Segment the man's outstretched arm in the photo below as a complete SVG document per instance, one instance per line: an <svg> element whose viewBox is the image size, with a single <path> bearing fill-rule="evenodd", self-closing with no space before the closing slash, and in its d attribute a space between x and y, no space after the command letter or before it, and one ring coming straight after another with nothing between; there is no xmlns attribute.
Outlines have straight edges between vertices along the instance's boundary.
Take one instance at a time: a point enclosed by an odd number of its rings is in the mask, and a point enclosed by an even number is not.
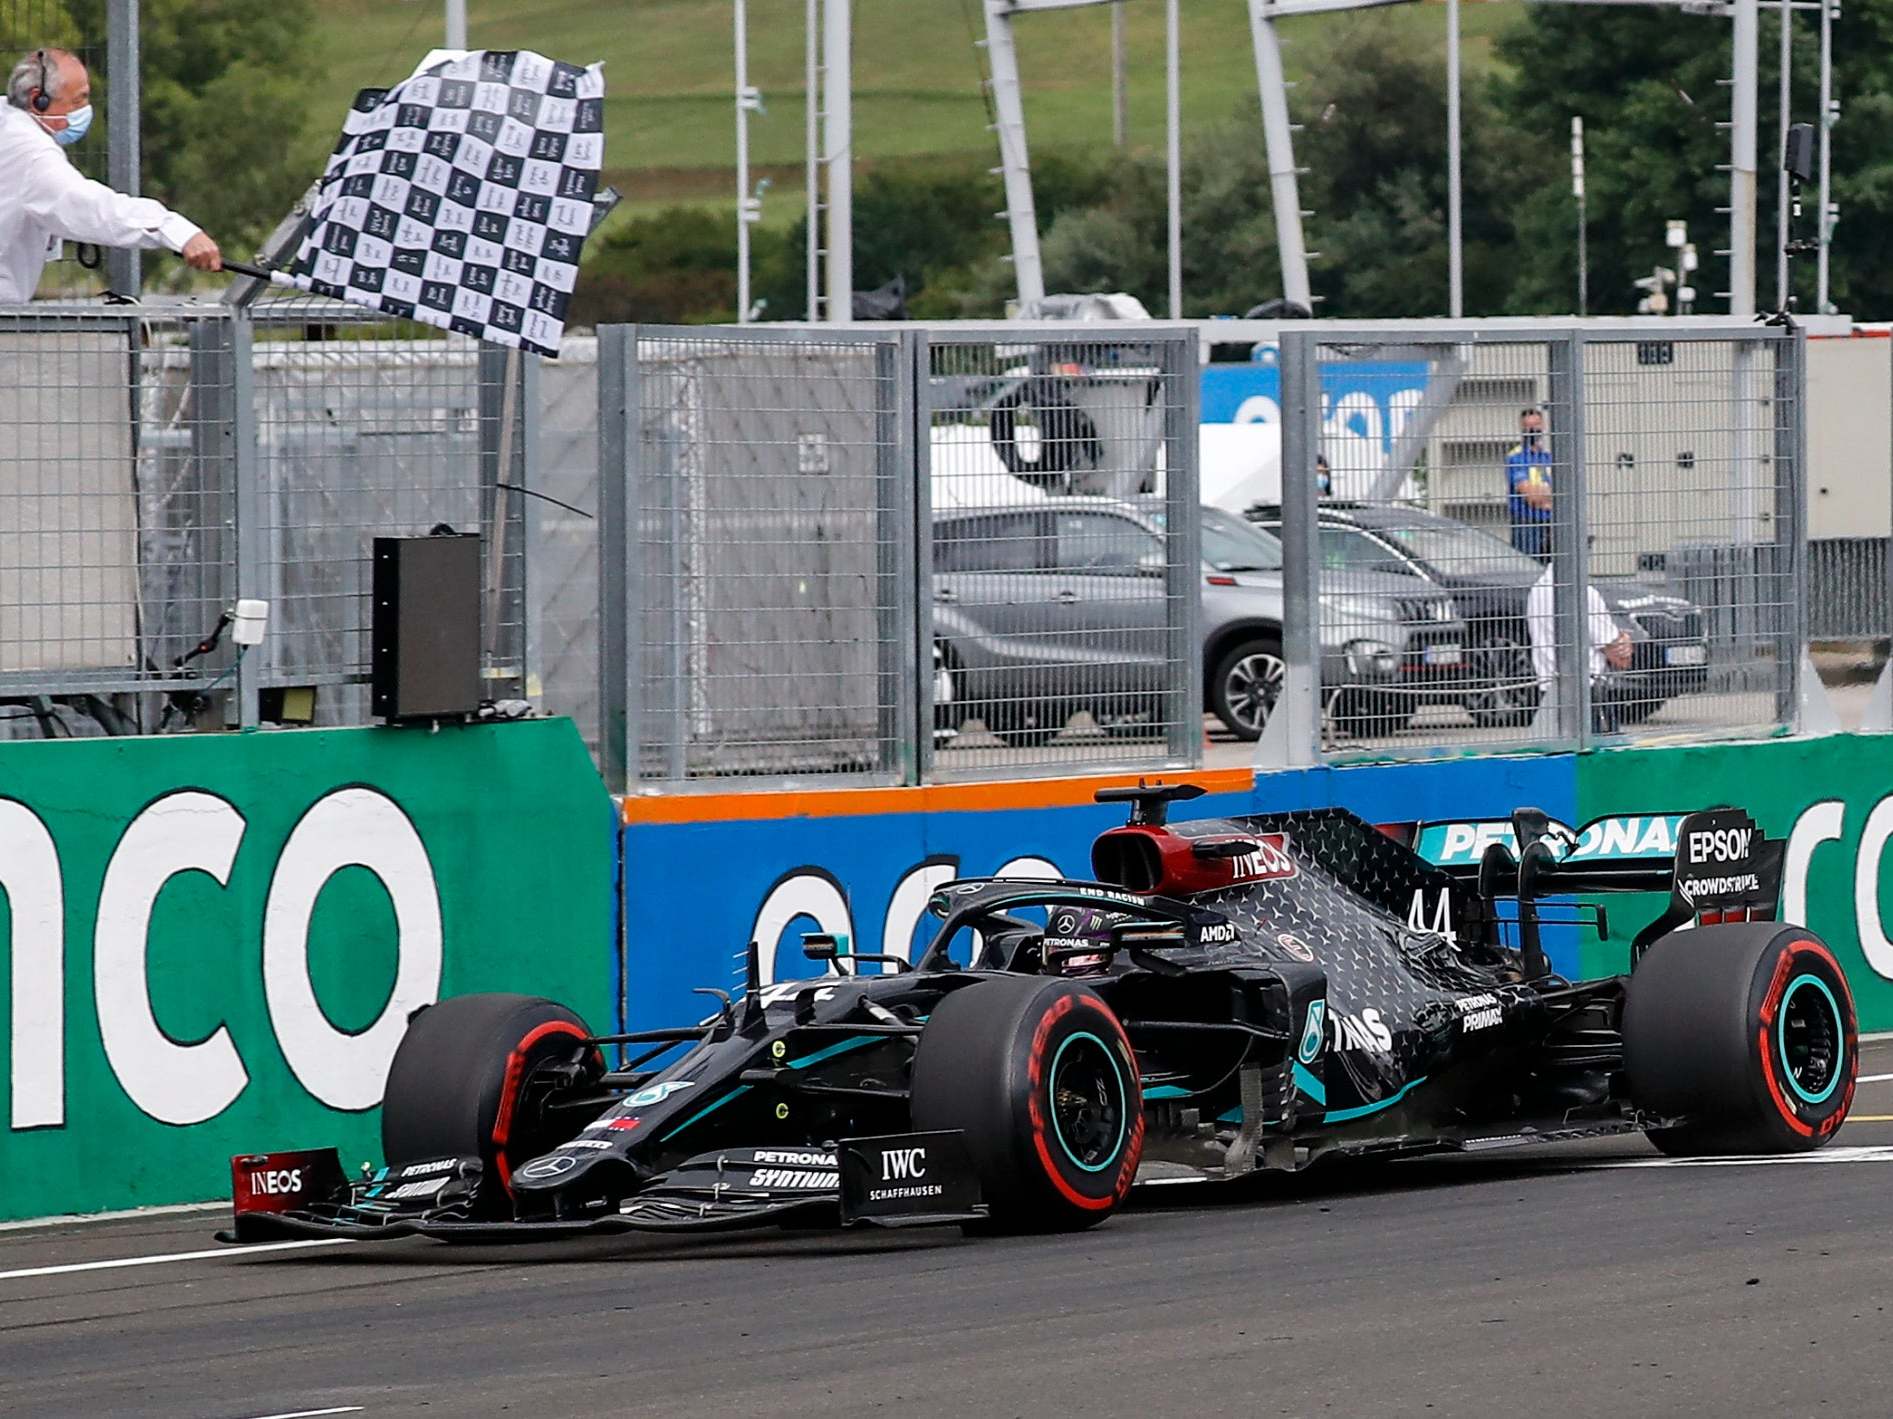
<svg viewBox="0 0 1893 1419"><path fill-rule="evenodd" d="M221 254L215 242L191 221L152 199L126 196L84 176L58 155L30 158L21 176L21 205L32 217L67 240L112 247L166 248L178 253L194 268L209 271L221 270Z"/></svg>

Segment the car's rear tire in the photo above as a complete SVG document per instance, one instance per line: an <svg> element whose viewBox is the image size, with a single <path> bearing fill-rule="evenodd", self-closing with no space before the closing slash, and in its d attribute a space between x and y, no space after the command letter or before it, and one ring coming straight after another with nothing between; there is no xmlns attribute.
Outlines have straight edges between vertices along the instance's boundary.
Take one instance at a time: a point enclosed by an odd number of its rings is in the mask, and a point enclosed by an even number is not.
<svg viewBox="0 0 1893 1419"><path fill-rule="evenodd" d="M1122 1202L1135 1179L1144 1133L1142 1100L1134 1052L1119 1020L1096 992L1078 982L1054 977L1021 977L981 982L950 993L936 1006L921 1037L914 1061L910 1110L917 1131L961 1130L995 1226L1014 1231L1071 1231L1100 1223Z"/></svg>
<svg viewBox="0 0 1893 1419"><path fill-rule="evenodd" d="M960 728L962 717L962 695L959 667L951 649L942 641L934 640L932 648L934 739L936 745L955 736Z"/></svg>
<svg viewBox="0 0 1893 1419"><path fill-rule="evenodd" d="M562 1126L547 1116L545 1091L534 1087L534 1076L548 1064L579 1055L590 1032L578 1014L552 1001L527 995L494 993L452 997L417 1012L396 1051L387 1079L382 1106L383 1158L390 1166L449 1157L479 1157L485 1168L480 1196L489 1202L504 1194L511 1167L569 1140L579 1119ZM585 1053L600 1074L603 1062L594 1047Z"/></svg>
<svg viewBox="0 0 1893 1419"><path fill-rule="evenodd" d="M1648 1129L1648 1137L1665 1154L1787 1153L1817 1149L1831 1138L1851 1108L1858 1066L1857 1017L1845 977L1826 945L1802 928L1770 922L1704 926L1667 935L1650 946L1630 978L1622 1024L1632 1102L1647 1114L1682 1120L1675 1126Z"/></svg>

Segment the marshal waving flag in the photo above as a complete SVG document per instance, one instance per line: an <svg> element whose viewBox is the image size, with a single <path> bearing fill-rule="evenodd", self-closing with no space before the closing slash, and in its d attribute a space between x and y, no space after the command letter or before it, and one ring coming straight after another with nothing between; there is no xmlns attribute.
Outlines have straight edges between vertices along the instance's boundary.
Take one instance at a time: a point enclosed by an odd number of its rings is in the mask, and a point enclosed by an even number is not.
<svg viewBox="0 0 1893 1419"><path fill-rule="evenodd" d="M309 291L509 346L556 357L585 238L590 229L603 154L603 83L601 66L577 67L525 51L475 51L431 62L393 88L360 92L321 180L307 231L291 264L274 279Z"/></svg>

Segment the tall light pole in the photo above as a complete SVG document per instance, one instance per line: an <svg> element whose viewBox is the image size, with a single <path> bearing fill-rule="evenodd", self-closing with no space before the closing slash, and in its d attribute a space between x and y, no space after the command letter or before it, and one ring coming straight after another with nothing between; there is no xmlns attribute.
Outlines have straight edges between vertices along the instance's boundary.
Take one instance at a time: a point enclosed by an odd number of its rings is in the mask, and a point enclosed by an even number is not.
<svg viewBox="0 0 1893 1419"><path fill-rule="evenodd" d="M852 321L853 276L852 251L852 135L851 0L824 0L823 83L828 220L826 263L827 319L831 324Z"/></svg>
<svg viewBox="0 0 1893 1419"><path fill-rule="evenodd" d="M760 197L750 191L748 122L751 112L762 112L761 94L747 81L747 45L746 0L734 0L735 122L736 126L738 286L737 295L738 323L749 323L751 299L750 227L760 218Z"/></svg>
<svg viewBox="0 0 1893 1419"><path fill-rule="evenodd" d="M805 0L805 158L806 234L805 243L806 319L811 323L820 319L821 200L821 170L819 158L820 76L820 0Z"/></svg>
<svg viewBox="0 0 1893 1419"><path fill-rule="evenodd" d="M1461 154L1461 77L1459 0L1447 0L1448 52L1447 64L1448 184L1449 302L1449 315L1455 319L1463 317L1462 189Z"/></svg>
<svg viewBox="0 0 1893 1419"><path fill-rule="evenodd" d="M1777 241L1776 246L1777 310L1787 310L1790 297L1790 263L1787 249L1790 237L1790 188L1788 171L1781 158L1784 153L1788 131L1792 121L1790 75L1791 65L1792 13L1790 6L1783 4L1779 10L1779 144L1776 163L1778 181Z"/></svg>
<svg viewBox="0 0 1893 1419"><path fill-rule="evenodd" d="M1168 290L1170 319L1180 320L1183 316L1180 190L1180 69L1179 0L1166 0L1166 133Z"/></svg>
<svg viewBox="0 0 1893 1419"><path fill-rule="evenodd" d="M1280 50L1275 25L1280 0L1249 0L1252 38L1271 187L1272 207L1281 267L1284 299L1309 310L1313 309L1292 136Z"/></svg>
<svg viewBox="0 0 1893 1419"><path fill-rule="evenodd" d="M1571 156L1572 188L1577 210L1577 313L1581 316L1587 314L1588 294L1587 227L1587 199L1584 164L1584 138L1582 117L1574 115L1571 120Z"/></svg>
<svg viewBox="0 0 1893 1419"><path fill-rule="evenodd" d="M1731 97L1730 288L1730 314L1743 317L1754 316L1755 304L1758 58L1759 0L1734 0Z"/></svg>
<svg viewBox="0 0 1893 1419"><path fill-rule="evenodd" d="M1127 146L1127 50L1124 0L1114 0L1111 9L1112 101L1114 147L1121 150Z"/></svg>
<svg viewBox="0 0 1893 1419"><path fill-rule="evenodd" d="M1838 0L1821 0L1820 27L1820 74L1819 185L1821 207L1818 234L1816 312L1824 314L1829 312L1829 261L1831 232L1838 215L1838 206L1830 201L1831 157L1831 131L1839 116L1839 106L1832 96L1832 23Z"/></svg>

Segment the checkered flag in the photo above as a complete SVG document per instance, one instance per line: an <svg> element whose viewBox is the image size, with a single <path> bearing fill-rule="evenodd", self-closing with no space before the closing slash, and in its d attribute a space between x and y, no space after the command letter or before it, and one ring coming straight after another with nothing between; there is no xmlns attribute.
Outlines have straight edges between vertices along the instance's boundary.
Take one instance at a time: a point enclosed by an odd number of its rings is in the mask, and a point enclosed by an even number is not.
<svg viewBox="0 0 1893 1419"><path fill-rule="evenodd" d="M600 66L580 68L525 51L478 51L429 66L393 88L360 92L320 182L308 230L291 265L275 278L306 290L498 343L556 357L585 236L590 229L603 152L603 81Z"/></svg>

